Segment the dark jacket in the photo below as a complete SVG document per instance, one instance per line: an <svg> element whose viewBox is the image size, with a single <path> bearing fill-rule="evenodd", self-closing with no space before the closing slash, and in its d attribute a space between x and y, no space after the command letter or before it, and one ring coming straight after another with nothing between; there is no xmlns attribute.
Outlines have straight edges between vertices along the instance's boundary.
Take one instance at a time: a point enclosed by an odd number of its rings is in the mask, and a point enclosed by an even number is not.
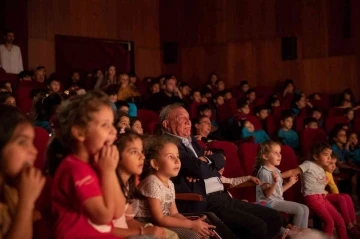
<svg viewBox="0 0 360 239"><path fill-rule="evenodd" d="M219 170L225 166L225 162L223 154L218 153L214 153L210 156L206 157L211 160L212 164L202 161L195 156L191 149L187 148L181 141L178 145L178 147L181 163L181 168L178 176L173 179L174 184L176 193L195 193L200 194L206 199L206 193L204 180L213 177L220 177ZM206 211L206 201L196 203L189 201L176 201L179 212L197 212ZM192 145L194 149L198 156L204 156L204 151L198 144L195 138L192 138ZM195 178L200 180L193 182L189 182L185 177L190 177Z"/></svg>

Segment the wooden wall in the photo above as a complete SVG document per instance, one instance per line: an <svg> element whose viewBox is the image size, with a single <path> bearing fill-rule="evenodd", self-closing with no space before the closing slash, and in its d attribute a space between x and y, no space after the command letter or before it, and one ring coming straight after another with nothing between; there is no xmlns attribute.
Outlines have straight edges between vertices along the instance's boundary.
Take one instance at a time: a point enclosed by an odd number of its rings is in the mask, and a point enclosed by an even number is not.
<svg viewBox="0 0 360 239"><path fill-rule="evenodd" d="M45 65L50 73L55 71L55 34L119 40L134 41L135 53L135 69L137 74L141 77L149 75L159 75L161 72L161 56L159 32L159 4L158 0L28 0L28 28L29 36L28 40L29 52L29 67L34 68L39 65Z"/></svg>
<svg viewBox="0 0 360 239"><path fill-rule="evenodd" d="M160 0L160 42L175 41L179 43L179 63L172 65L163 65L163 72L173 72L185 81L191 81L198 85L204 82L210 72L214 71L225 80L228 86L235 85L241 80L246 79L253 85L273 85L280 80L290 78L296 80L296 85L307 93L316 91L325 92L335 92L346 87L350 87L359 93L359 39L360 2L356 0L349 0L351 7L351 13L350 38L345 38L344 34L345 0L195 0ZM290 61L281 61L281 37L295 36L298 40L298 59Z"/></svg>

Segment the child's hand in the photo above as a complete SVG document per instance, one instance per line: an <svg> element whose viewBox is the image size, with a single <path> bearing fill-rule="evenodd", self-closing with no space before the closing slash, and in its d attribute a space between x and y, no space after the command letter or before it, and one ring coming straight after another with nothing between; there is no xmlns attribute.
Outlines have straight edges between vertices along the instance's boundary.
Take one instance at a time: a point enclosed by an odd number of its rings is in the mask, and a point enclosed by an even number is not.
<svg viewBox="0 0 360 239"><path fill-rule="evenodd" d="M289 178L289 182L293 185L298 181L298 176L296 175L294 175Z"/></svg>
<svg viewBox="0 0 360 239"><path fill-rule="evenodd" d="M144 229L144 234L147 235L152 236L156 238L166 239L166 237L165 228L161 227L153 226L149 226Z"/></svg>
<svg viewBox="0 0 360 239"><path fill-rule="evenodd" d="M206 219L206 216L203 216L198 219L193 221L192 220L192 225L191 229L196 232L202 237L212 236L215 234L209 229L215 229L216 227L212 225L210 225L203 221Z"/></svg>
<svg viewBox="0 0 360 239"><path fill-rule="evenodd" d="M261 180L259 178L251 176L250 181L254 182L256 185L260 185L261 184Z"/></svg>
<svg viewBox="0 0 360 239"><path fill-rule="evenodd" d="M95 162L98 166L102 172L107 172L111 171L115 172L116 169L118 164L119 158L119 153L117 147L114 145L105 145L101 150L94 158Z"/></svg>
<svg viewBox="0 0 360 239"><path fill-rule="evenodd" d="M210 156L214 153L210 150L205 150L204 153L205 156Z"/></svg>
<svg viewBox="0 0 360 239"><path fill-rule="evenodd" d="M273 172L272 175L274 183L278 183L279 181L279 177L278 173Z"/></svg>
<svg viewBox="0 0 360 239"><path fill-rule="evenodd" d="M46 180L41 171L38 169L34 167L27 167L22 170L20 177L20 182L18 190L19 190L19 201L21 202L25 202L29 203L29 206L34 206L35 202L39 196L42 190Z"/></svg>

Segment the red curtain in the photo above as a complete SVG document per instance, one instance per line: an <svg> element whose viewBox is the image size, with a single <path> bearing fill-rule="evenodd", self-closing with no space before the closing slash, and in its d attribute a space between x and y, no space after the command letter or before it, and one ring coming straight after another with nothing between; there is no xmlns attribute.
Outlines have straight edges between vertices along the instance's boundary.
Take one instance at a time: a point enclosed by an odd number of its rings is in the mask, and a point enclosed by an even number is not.
<svg viewBox="0 0 360 239"><path fill-rule="evenodd" d="M87 73L91 73L96 69L100 69L105 70L109 64L115 65L117 72L126 72L133 71L132 58L132 51L128 49L128 44L131 43L90 38L69 36L56 35L55 41L56 55L56 70L57 74L63 81L66 85L71 73L75 70L80 72L84 81L90 80L86 78ZM89 87L90 82L83 82Z"/></svg>

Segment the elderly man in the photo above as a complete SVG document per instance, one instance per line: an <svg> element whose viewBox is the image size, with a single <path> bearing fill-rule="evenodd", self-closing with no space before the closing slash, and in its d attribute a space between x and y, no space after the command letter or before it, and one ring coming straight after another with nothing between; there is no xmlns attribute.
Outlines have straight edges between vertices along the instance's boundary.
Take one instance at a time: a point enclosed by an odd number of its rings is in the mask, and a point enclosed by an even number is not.
<svg viewBox="0 0 360 239"><path fill-rule="evenodd" d="M191 123L188 112L180 105L175 104L166 106L160 113L160 123L164 132L174 137L179 138L181 142L178 146L181 163L181 169L179 174L173 181L175 185L175 189L177 193L196 193L204 196L205 201L199 203L177 202L179 210L183 212L206 211L210 211L216 214L239 238L255 239L262 239L273 238L280 230L282 219L279 213L272 209L231 198L225 189L219 178L220 177L219 170L224 167L225 163L224 156L218 153L206 152L200 148L195 139L191 137Z"/></svg>

